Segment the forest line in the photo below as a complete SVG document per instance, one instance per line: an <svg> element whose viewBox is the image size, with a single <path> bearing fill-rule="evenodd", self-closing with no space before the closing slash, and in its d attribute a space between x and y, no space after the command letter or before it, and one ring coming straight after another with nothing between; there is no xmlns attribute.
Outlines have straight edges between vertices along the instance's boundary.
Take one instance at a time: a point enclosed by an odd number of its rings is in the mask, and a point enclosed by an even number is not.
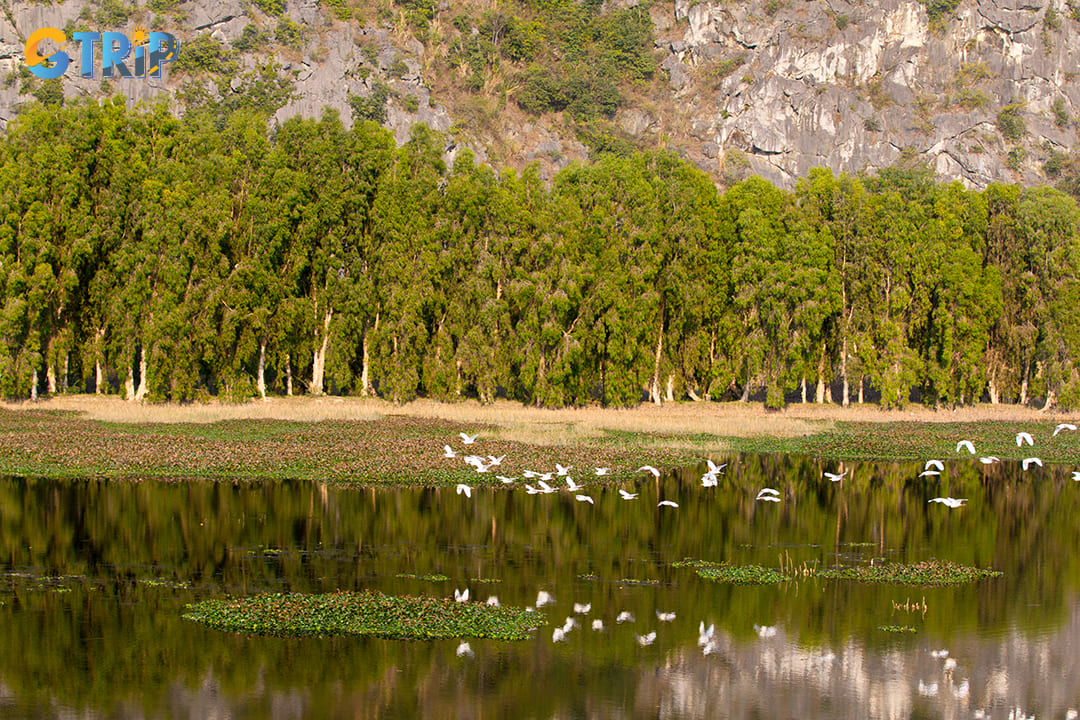
<svg viewBox="0 0 1080 720"><path fill-rule="evenodd" d="M1080 405L1080 376L1072 359L1080 348L1080 264L1076 200L1052 188L994 184L982 192L940 182L922 165L897 166L859 178L815 168L789 193L755 177L719 192L707 175L665 151L601 156L588 165L570 165L546 183L532 167L520 173L478 165L465 150L446 168L440 138L423 126L399 149L388 132L370 121L347 130L331 112L319 120L292 119L267 134L265 116L241 111L219 119L196 113L179 120L162 107L133 111L114 101L26 107L0 141L0 394L10 399L76 390L120 393L133 399L186 401L216 396L234 401L270 393L380 395L393 401L505 397L543 406L749 398L763 389L769 408L793 398L846 404L878 396L883 407L902 407L914 391L928 405L1037 402L1069 409Z"/></svg>

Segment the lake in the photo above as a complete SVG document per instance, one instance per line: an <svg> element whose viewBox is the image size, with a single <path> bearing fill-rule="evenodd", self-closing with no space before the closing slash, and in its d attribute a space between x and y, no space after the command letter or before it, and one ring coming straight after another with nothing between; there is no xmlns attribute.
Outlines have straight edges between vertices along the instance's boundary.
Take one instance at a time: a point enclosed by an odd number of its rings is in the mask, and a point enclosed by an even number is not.
<svg viewBox="0 0 1080 720"><path fill-rule="evenodd" d="M347 490L304 482L178 483L5 478L0 485L0 717L113 718L916 718L1061 718L1080 705L1080 488L1068 467L1022 470L1019 463L949 462L940 477L919 478L923 463L849 463L839 484L821 477L837 463L778 455L731 457L717 487L701 487L702 465L610 486L585 486L596 505L576 501L572 492L528 496L523 489L476 487L469 499L450 488ZM338 589L446 597L468 588L472 601L496 596L503 605L535 606L540 590L554 598L533 638L515 643L470 639L471 654L458 655L459 640L406 642L367 638L290 639L228 635L181 618L186 604L200 599L267 592L326 592ZM686 558L800 570L941 559L1003 572L1003 576L954 587L893 586L807 577L771 586L714 583L675 563ZM927 501L946 494L969 501L955 510ZM701 623L716 627L706 655L698 642ZM754 500L766 485L780 492L779 504ZM569 616L577 621L561 643L552 638ZM637 485L638 500L622 500L616 490ZM656 507L662 498L680 507Z"/></svg>

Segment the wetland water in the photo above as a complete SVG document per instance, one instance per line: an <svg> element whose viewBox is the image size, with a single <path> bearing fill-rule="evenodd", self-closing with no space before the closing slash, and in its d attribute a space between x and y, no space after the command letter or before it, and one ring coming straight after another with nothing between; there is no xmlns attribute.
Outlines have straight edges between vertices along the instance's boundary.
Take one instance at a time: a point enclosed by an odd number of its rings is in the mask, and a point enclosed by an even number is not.
<svg viewBox="0 0 1080 720"><path fill-rule="evenodd" d="M529 496L523 490L475 489L470 500L448 488L343 490L307 483L263 484L0 480L0 717L435 718L914 718L1026 717L1061 718L1080 705L1080 486L1065 467L1022 472L1019 463L952 462L938 479L917 478L923 464L849 464L843 484L821 479L836 464L785 456L734 456L716 488L702 488L699 467L637 482L641 499L623 502L614 487L586 486L596 505L575 501L572 493ZM472 656L457 657L458 641L405 642L368 638L290 639L228 635L182 619L184 604L206 598L274 591L327 592L339 589L447 597L466 587L475 601L496 595L503 605L533 606L541 589L555 598L533 639L516 643L471 639ZM685 558L769 566L821 567L941 559L1003 571L1004 576L955 587L931 588L866 584L813 578L776 585L735 586L708 581L671 563ZM592 606L562 643L553 643L551 632L573 614L575 602ZM704 655L697 641L699 622L715 625L714 653ZM970 499L956 510L927 502L939 494ZM754 502L759 488L778 488L782 503ZM881 626L909 626L914 633L887 633ZM652 645L640 645L636 636L656 631ZM676 500L678 508L656 508L658 499ZM675 620L661 623L656 613L675 613ZM946 670L942 649L957 666ZM636 620L615 622L624 610Z"/></svg>

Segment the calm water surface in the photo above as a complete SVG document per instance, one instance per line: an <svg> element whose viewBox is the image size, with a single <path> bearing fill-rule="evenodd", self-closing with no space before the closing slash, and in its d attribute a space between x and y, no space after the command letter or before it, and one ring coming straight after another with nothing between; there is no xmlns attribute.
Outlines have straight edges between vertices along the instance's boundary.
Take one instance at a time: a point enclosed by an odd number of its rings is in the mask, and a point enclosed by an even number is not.
<svg viewBox="0 0 1080 720"><path fill-rule="evenodd" d="M850 478L836 485L820 476L837 465L788 456L735 456L717 488L701 488L699 467L639 483L640 500L621 501L614 487L588 489L597 504L576 503L571 493L529 496L522 490L476 489L471 500L447 490L337 490L307 483L249 484L0 480L0 717L237 718L882 718L1063 717L1080 703L1080 490L1067 467L1024 473L1016 462L990 466L953 462L938 480L917 479L922 464L849 464ZM473 600L497 596L503 605L533 606L541 589L555 597L535 638L519 643L470 640L474 657L457 657L458 641L402 642L366 638L289 640L224 634L180 619L185 604L199 599L272 591L319 592L373 588L387 593L447 596L467 587ZM1004 577L955 588L894 587L809 579L777 586L738 587L708 582L670 564L683 558L810 567L940 558L1004 571ZM574 602L592 605L563 643L552 642L552 630L573 613ZM699 622L716 625L716 652L705 656L698 644ZM958 511L927 503L931 497L950 494L970 501ZM753 498L764 485L781 491L782 504L757 503ZM915 633L895 634L880 627L910 625ZM643 648L636 637L656 631L656 642ZM451 578L442 582L400 576L437 574ZM680 508L656 508L658 499L675 500ZM946 649L956 668L930 653ZM624 610L636 620L615 623Z"/></svg>

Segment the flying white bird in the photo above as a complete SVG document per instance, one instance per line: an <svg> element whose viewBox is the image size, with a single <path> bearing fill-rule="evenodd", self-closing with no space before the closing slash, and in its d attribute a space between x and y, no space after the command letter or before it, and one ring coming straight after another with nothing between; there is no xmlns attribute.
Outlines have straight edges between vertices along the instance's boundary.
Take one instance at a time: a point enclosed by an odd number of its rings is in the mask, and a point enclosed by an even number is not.
<svg viewBox="0 0 1080 720"><path fill-rule="evenodd" d="M729 463L724 463L719 465L715 464L711 459L707 461L709 469L709 473L714 475L722 471Z"/></svg>
<svg viewBox="0 0 1080 720"><path fill-rule="evenodd" d="M556 465L557 475L562 476L566 476L573 466L563 466L557 462Z"/></svg>
<svg viewBox="0 0 1080 720"><path fill-rule="evenodd" d="M470 436L463 432L459 433L459 434L464 444L468 445L474 443L478 437L478 433L477 435Z"/></svg>
<svg viewBox="0 0 1080 720"><path fill-rule="evenodd" d="M714 639L709 639L704 645L702 649L703 656L707 656L716 652L720 649Z"/></svg>
<svg viewBox="0 0 1080 720"><path fill-rule="evenodd" d="M595 505L593 498L587 495L582 494L578 494L574 496L576 500L582 502L587 502L591 504Z"/></svg>
<svg viewBox="0 0 1080 720"><path fill-rule="evenodd" d="M623 489L618 489L622 499L627 500L637 499L639 494L637 493L631 493ZM1080 470L1076 474L1080 475Z"/></svg>
<svg viewBox="0 0 1080 720"><path fill-rule="evenodd" d="M644 471L652 474L655 478L659 478L661 472L656 468L649 465L644 465L639 467L637 471L640 472Z"/></svg>
<svg viewBox="0 0 1080 720"><path fill-rule="evenodd" d="M767 638L776 636L777 630L775 626L760 626L755 623L754 628L760 638Z"/></svg>
<svg viewBox="0 0 1080 720"><path fill-rule="evenodd" d="M505 459L506 455L496 457L491 455L487 456L490 462L490 466L500 465L503 460Z"/></svg>
<svg viewBox="0 0 1080 720"><path fill-rule="evenodd" d="M962 448L966 448L970 454L975 455L975 450L974 446L971 441L967 440L958 441L955 452L959 453Z"/></svg>
<svg viewBox="0 0 1080 720"><path fill-rule="evenodd" d="M1063 430L1075 431L1078 427L1076 425L1069 423L1062 423L1057 425L1053 433L1053 437L1056 437L1057 434Z"/></svg>
<svg viewBox="0 0 1080 720"><path fill-rule="evenodd" d="M604 628L603 619L594 619L591 626L593 631L602 631Z"/></svg>
<svg viewBox="0 0 1080 720"><path fill-rule="evenodd" d="M823 477L827 478L833 482L838 482L842 480L846 475L848 471L845 472L837 474L838 473L824 472Z"/></svg>
<svg viewBox="0 0 1080 720"><path fill-rule="evenodd" d="M462 592L457 589L456 588L454 592L455 602L461 603L468 602L469 598L469 591L467 587L463 592Z"/></svg>
<svg viewBox="0 0 1080 720"><path fill-rule="evenodd" d="M510 477L499 475L497 475L496 478L505 484L511 484L516 481L517 477Z"/></svg>
<svg viewBox="0 0 1080 720"><path fill-rule="evenodd" d="M468 642L461 642L457 648L456 653L457 657L462 657L467 656L472 657L474 654Z"/></svg>
<svg viewBox="0 0 1080 720"><path fill-rule="evenodd" d="M1076 481L1080 482L1080 471L1073 471L1072 473L1072 477L1074 481Z"/></svg>
<svg viewBox="0 0 1080 720"><path fill-rule="evenodd" d="M678 504L672 501L663 500L658 503L658 507L665 506L677 508L680 506Z"/></svg>
<svg viewBox="0 0 1080 720"><path fill-rule="evenodd" d="M529 470L523 470L523 477L528 478L540 477L541 473L535 471Z"/></svg>
<svg viewBox="0 0 1080 720"><path fill-rule="evenodd" d="M610 468L606 467L598 467L594 469L597 476L604 476L610 474Z"/></svg>
<svg viewBox="0 0 1080 720"><path fill-rule="evenodd" d="M591 603L587 604L578 603L574 603L573 609L575 614L588 614L591 609Z"/></svg>
<svg viewBox="0 0 1080 720"><path fill-rule="evenodd" d="M558 627L553 630L552 638L553 642L560 642L565 640L566 633L564 629L560 627Z"/></svg>
<svg viewBox="0 0 1080 720"><path fill-rule="evenodd" d="M541 479L536 482L542 493L554 493L556 490Z"/></svg>
<svg viewBox="0 0 1080 720"><path fill-rule="evenodd" d="M535 604L537 608L542 607L546 605L554 603L554 598L546 591L542 590L538 592L537 599Z"/></svg>
<svg viewBox="0 0 1080 720"><path fill-rule="evenodd" d="M676 613L672 612L668 613L663 613L659 611L656 611L656 616L660 622L669 622L674 621L676 617Z"/></svg>
<svg viewBox="0 0 1080 720"><path fill-rule="evenodd" d="M567 476L566 481L568 490L571 492L575 492L580 489L581 486L574 481L572 477Z"/></svg>
<svg viewBox="0 0 1080 720"><path fill-rule="evenodd" d="M1028 446L1033 446L1033 438L1029 433L1025 432L1019 432L1016 436L1016 443L1018 447L1022 446L1022 442L1027 442Z"/></svg>
<svg viewBox="0 0 1080 720"><path fill-rule="evenodd" d="M473 466L478 467L484 466L485 462L485 458L475 455L469 455L462 458L465 463Z"/></svg>
<svg viewBox="0 0 1080 720"><path fill-rule="evenodd" d="M924 465L924 470L933 468L943 472L944 466L941 460L932 459L927 461Z"/></svg>
<svg viewBox="0 0 1080 720"><path fill-rule="evenodd" d="M547 472L549 473L543 473L538 475L537 477L539 481L549 481L553 480L553 473Z"/></svg>
<svg viewBox="0 0 1080 720"><path fill-rule="evenodd" d="M940 471L936 470L930 470L928 469L919 474L919 477L932 476L936 476L940 475Z"/></svg>
<svg viewBox="0 0 1080 720"><path fill-rule="evenodd" d="M463 484L457 484L456 489L456 495L464 494L471 499L471 486Z"/></svg>
<svg viewBox="0 0 1080 720"><path fill-rule="evenodd" d="M563 632L568 633L574 628L578 627L577 621L572 617L568 616L565 621L563 627Z"/></svg>
<svg viewBox="0 0 1080 720"><path fill-rule="evenodd" d="M656 638L656 632L654 631L646 635L641 635L637 636L637 640L640 645L644 647L652 644Z"/></svg>
<svg viewBox="0 0 1080 720"><path fill-rule="evenodd" d="M961 507L968 499L960 499L949 497L938 497L930 500L927 502L933 503L935 502L943 504L951 508Z"/></svg>
<svg viewBox="0 0 1080 720"><path fill-rule="evenodd" d="M1037 465L1042 468L1043 464L1041 459L1037 457L1030 457L1022 460L1022 470L1027 471L1032 464Z"/></svg>
<svg viewBox="0 0 1080 720"><path fill-rule="evenodd" d="M760 501L765 501L778 503L781 502L781 498L777 496L769 495L763 495L765 496L760 496L755 500Z"/></svg>
<svg viewBox="0 0 1080 720"><path fill-rule="evenodd" d="M454 450L448 445L444 445L444 458L454 458L458 456L458 452Z"/></svg>
<svg viewBox="0 0 1080 720"><path fill-rule="evenodd" d="M524 484L528 495L540 494L544 492L536 488L529 484Z"/></svg>
<svg viewBox="0 0 1080 720"><path fill-rule="evenodd" d="M718 477L710 472L703 475L701 481L703 487L716 487L718 484Z"/></svg>
<svg viewBox="0 0 1080 720"><path fill-rule="evenodd" d="M979 458L980 462L985 465L993 464L1000 461L1000 458L993 456L984 456Z"/></svg>
<svg viewBox="0 0 1080 720"><path fill-rule="evenodd" d="M617 617L616 621L617 623L634 622L635 620L632 614L628 611L621 611Z"/></svg>
<svg viewBox="0 0 1080 720"><path fill-rule="evenodd" d="M767 487L760 490L757 496L759 498L765 495L774 495L779 496L780 494L778 490L771 488Z"/></svg>
<svg viewBox="0 0 1080 720"><path fill-rule="evenodd" d="M497 596L489 596L485 603L489 606L498 607L502 606Z"/></svg>

